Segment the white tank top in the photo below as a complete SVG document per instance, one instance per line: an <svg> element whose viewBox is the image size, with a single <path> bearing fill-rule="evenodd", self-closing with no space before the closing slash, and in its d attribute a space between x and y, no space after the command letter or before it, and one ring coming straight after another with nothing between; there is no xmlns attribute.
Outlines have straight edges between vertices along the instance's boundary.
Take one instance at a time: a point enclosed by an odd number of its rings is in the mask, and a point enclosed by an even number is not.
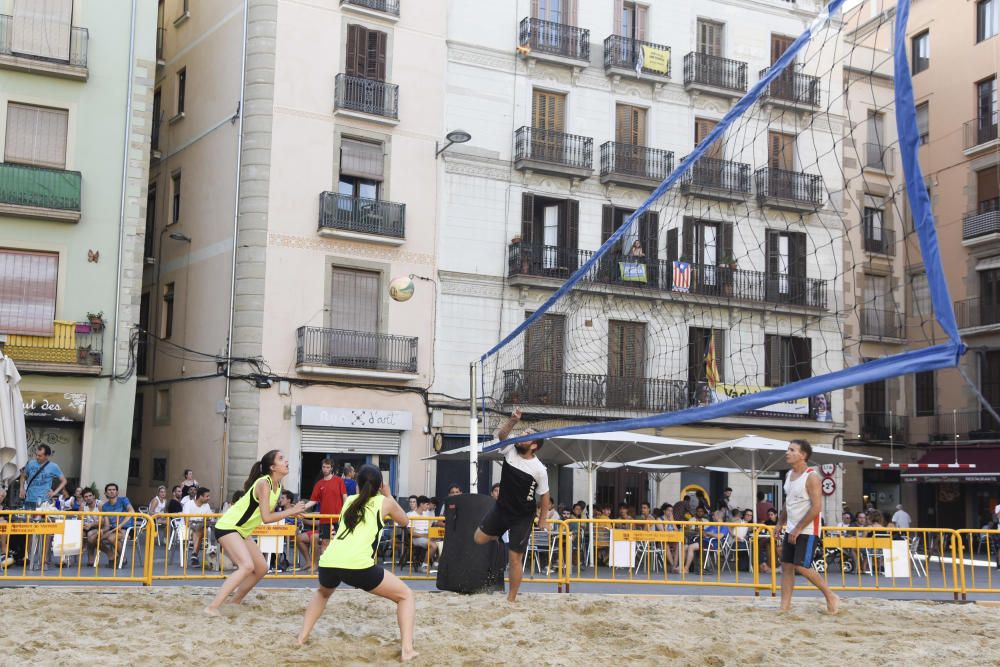
<svg viewBox="0 0 1000 667"><path fill-rule="evenodd" d="M784 483L785 503L787 518L787 529L790 533L807 514L812 506L806 487L807 478L815 472L812 468L808 468L797 478L793 480L790 472ZM819 534L819 515L817 514L813 521L803 528L802 534L815 535Z"/></svg>

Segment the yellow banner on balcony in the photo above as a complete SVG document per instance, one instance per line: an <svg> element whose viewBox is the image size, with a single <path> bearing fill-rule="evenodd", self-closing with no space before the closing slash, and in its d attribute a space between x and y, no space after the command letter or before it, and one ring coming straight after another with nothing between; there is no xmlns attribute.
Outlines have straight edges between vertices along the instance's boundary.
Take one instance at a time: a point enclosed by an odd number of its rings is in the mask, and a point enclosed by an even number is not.
<svg viewBox="0 0 1000 667"><path fill-rule="evenodd" d="M9 335L3 351L16 361L32 361L52 363L64 363L71 364L77 361L77 350L75 334L76 322L55 320L53 326L53 335L47 336L13 334Z"/></svg>
<svg viewBox="0 0 1000 667"><path fill-rule="evenodd" d="M642 68L651 71L659 72L665 75L669 74L670 56L670 51L646 45L641 46L642 60Z"/></svg>

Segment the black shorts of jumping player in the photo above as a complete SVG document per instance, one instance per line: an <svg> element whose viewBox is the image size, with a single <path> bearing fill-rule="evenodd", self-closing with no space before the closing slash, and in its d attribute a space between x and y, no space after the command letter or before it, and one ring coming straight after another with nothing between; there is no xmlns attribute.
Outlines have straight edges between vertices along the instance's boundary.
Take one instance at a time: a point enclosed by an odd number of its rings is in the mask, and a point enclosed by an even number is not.
<svg viewBox="0 0 1000 667"><path fill-rule="evenodd" d="M512 513L496 504L493 508L484 518L480 525L480 530L488 536L500 538L505 532L509 533L508 546L510 551L522 554L526 552L532 532L534 521L534 515L519 515Z"/></svg>
<svg viewBox="0 0 1000 667"><path fill-rule="evenodd" d="M378 564L362 569L351 569L332 567L319 567L318 578L320 586L329 589L335 589L342 583L367 592L371 591L381 584L385 575L384 569Z"/></svg>
<svg viewBox="0 0 1000 667"><path fill-rule="evenodd" d="M817 536L810 534L809 535L803 534L798 536L794 544L788 541L788 533L783 537L780 562L784 564L792 564L803 567L808 568L812 566L813 558L817 542Z"/></svg>

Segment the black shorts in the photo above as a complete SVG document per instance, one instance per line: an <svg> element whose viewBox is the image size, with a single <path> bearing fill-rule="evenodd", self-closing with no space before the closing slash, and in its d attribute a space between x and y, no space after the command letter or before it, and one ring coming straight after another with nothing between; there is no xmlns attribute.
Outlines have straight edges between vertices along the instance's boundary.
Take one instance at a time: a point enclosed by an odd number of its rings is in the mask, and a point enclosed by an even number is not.
<svg viewBox="0 0 1000 667"><path fill-rule="evenodd" d="M225 529L214 527L211 529L213 530L216 542L221 538L229 534L238 533L238 531L234 529Z"/></svg>
<svg viewBox="0 0 1000 667"><path fill-rule="evenodd" d="M381 584L385 574L384 569L378 564L361 570L330 567L320 567L318 577L320 586L330 589L335 589L342 583L369 592Z"/></svg>
<svg viewBox="0 0 1000 667"><path fill-rule="evenodd" d="M322 540L330 540L331 532L331 524L325 522L321 523L318 529L319 538ZM334 523L333 529L336 530L336 526Z"/></svg>
<svg viewBox="0 0 1000 667"><path fill-rule="evenodd" d="M782 564L787 563L808 568L812 566L815 551L817 543L817 536L802 534L798 536L794 544L789 543L787 534L783 537L780 561Z"/></svg>
<svg viewBox="0 0 1000 667"><path fill-rule="evenodd" d="M487 535L500 538L505 532L509 532L508 546L510 551L522 554L526 552L532 532L534 521L534 515L523 516L514 514L502 508L497 504L484 518L480 525L480 530Z"/></svg>

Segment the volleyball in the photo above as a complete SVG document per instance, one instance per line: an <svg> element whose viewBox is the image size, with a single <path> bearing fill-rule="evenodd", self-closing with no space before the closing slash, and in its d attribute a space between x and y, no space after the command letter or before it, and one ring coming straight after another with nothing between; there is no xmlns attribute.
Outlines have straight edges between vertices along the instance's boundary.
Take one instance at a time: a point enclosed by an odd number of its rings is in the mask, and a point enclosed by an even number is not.
<svg viewBox="0 0 1000 667"><path fill-rule="evenodd" d="M399 302L404 302L409 300L414 294L414 282L408 277L398 277L391 280L389 287L389 293L392 299Z"/></svg>

